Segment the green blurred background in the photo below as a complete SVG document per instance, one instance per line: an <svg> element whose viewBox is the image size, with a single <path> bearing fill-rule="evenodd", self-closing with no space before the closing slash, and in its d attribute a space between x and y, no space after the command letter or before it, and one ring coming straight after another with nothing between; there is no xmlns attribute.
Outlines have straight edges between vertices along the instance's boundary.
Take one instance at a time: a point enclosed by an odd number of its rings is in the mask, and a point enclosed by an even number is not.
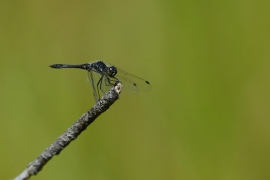
<svg viewBox="0 0 270 180"><path fill-rule="evenodd" d="M196 1L89 1L83 0L71 1L1 0L0 5L0 100L1 142L0 179L10 179L16 176L63 132L95 103L90 84L86 81L87 71L72 69L57 70L49 68L49 64L60 63L79 64L100 59L118 66L127 71L150 81L153 89L148 93L141 93L134 95L124 95L105 113L100 117L59 155L53 158L34 179L43 180L53 179L138 180L162 180L166 179L205 180L245 180L270 179L270 62L270 2L260 0Z"/></svg>

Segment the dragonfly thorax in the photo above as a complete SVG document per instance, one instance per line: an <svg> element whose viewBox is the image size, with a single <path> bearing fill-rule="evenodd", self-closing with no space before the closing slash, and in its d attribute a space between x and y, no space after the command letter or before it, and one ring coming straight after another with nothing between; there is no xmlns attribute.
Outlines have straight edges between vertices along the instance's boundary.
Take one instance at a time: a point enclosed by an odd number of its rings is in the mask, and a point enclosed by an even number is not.
<svg viewBox="0 0 270 180"><path fill-rule="evenodd" d="M117 73L117 68L114 66L110 66L107 64L106 64L102 61L98 61L96 62L91 64L91 69L100 74L106 75L110 77L114 77Z"/></svg>

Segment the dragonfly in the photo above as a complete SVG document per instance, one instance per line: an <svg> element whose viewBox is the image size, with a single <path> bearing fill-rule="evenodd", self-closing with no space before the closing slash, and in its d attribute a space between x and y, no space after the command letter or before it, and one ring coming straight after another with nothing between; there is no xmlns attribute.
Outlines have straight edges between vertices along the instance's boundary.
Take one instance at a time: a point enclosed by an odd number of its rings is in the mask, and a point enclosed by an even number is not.
<svg viewBox="0 0 270 180"><path fill-rule="evenodd" d="M52 68L58 69L67 68L76 68L86 70L88 71L88 80L92 86L93 90L93 94L96 101L97 103L101 97L101 95L106 93L110 88L115 86L118 82L121 82L123 86L122 91L123 94L134 94L140 92L146 92L151 90L151 86L150 82L141 78L131 74L113 65L104 62L104 61L99 60L94 62L77 65L63 64L54 64L49 66Z"/></svg>

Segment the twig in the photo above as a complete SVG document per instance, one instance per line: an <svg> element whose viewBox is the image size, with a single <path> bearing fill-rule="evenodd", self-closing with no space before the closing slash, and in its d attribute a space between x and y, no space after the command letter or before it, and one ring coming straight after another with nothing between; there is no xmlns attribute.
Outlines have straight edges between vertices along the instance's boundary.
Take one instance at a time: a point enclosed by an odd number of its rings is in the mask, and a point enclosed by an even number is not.
<svg viewBox="0 0 270 180"><path fill-rule="evenodd" d="M54 155L58 155L69 143L77 138L81 132L85 130L97 117L108 109L119 97L120 91L121 93L122 84L118 83L105 94L88 112L83 114L82 117L77 120L70 128L68 128L66 132L59 137L49 146L51 147L46 148L44 152L38 156L36 160L30 163L26 169L19 175L13 180L25 180L29 179L32 175L36 175L43 167Z"/></svg>

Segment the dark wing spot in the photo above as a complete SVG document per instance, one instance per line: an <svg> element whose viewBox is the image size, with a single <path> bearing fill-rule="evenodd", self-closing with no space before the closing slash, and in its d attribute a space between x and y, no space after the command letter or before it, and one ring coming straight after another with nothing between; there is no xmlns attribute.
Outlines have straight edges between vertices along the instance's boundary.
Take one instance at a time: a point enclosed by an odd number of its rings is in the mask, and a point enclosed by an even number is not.
<svg viewBox="0 0 270 180"><path fill-rule="evenodd" d="M132 85L137 86L137 84L135 83Z"/></svg>
<svg viewBox="0 0 270 180"><path fill-rule="evenodd" d="M146 81L144 81L148 84L150 84L150 82Z"/></svg>

